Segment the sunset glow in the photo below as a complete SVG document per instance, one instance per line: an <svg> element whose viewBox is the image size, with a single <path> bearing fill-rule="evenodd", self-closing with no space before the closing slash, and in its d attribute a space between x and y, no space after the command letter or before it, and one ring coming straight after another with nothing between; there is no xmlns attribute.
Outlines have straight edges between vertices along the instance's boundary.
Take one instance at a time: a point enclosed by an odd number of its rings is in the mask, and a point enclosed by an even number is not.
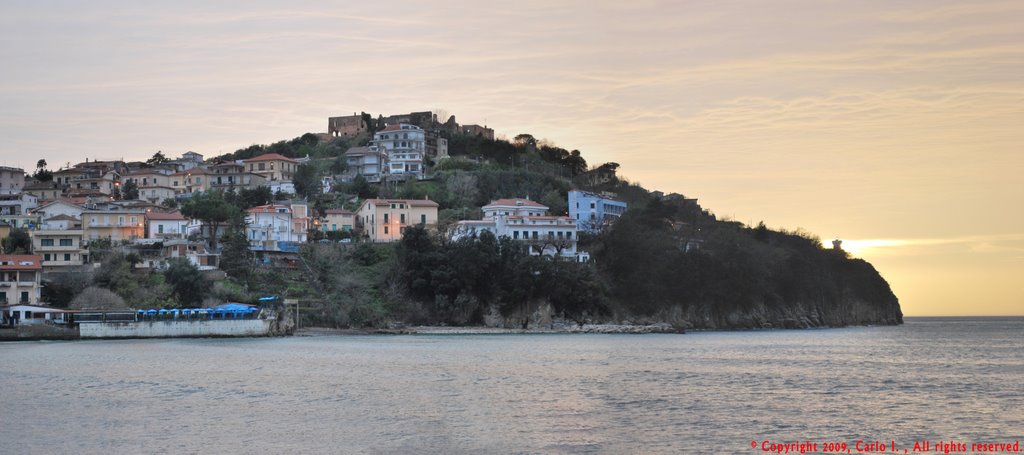
<svg viewBox="0 0 1024 455"><path fill-rule="evenodd" d="M327 117L365 111L374 115L440 109L455 114L460 122L486 124L507 139L524 132L581 152L590 165L620 162L619 174L652 190L685 194L720 216L773 228L802 229L828 240L839 237L848 252L871 262L890 283L906 315L1024 315L1024 210L1020 209L1024 193L1024 1L969 2L763 2L519 2L484 5L472 2L278 3L3 2L0 11L0 164L33 170L41 157L54 168L86 159L145 159L158 150L173 156L192 150L211 157L247 146L326 131Z"/></svg>

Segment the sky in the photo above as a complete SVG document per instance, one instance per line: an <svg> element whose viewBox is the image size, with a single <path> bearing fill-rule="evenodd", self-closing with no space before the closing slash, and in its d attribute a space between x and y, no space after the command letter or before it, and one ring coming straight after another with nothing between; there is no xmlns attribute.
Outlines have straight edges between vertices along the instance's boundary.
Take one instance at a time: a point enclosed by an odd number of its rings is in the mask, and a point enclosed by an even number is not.
<svg viewBox="0 0 1024 455"><path fill-rule="evenodd" d="M692 196L721 218L809 232L826 240L843 239L847 251L872 263L890 283L906 315L1024 315L1024 25L1024 1L620 1L412 2L20 1L0 2L0 164L32 170L41 157L53 168L90 159L146 159L159 150L172 157L191 150L211 157L256 143L269 143L311 132L326 132L328 117L364 111L377 115L439 109L454 114L459 122L485 124L507 138L526 132L568 149L580 149L589 163L620 162L620 175L653 189Z"/></svg>

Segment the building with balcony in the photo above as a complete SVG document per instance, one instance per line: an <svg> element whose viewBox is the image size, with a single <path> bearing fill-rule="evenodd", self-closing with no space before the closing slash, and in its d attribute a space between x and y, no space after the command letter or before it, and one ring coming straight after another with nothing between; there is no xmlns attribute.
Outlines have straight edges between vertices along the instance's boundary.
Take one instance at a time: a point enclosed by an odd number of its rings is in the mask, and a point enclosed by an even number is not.
<svg viewBox="0 0 1024 455"><path fill-rule="evenodd" d="M42 256L37 255L0 255L0 305L11 305L16 304L35 305L39 303L41 295Z"/></svg>
<svg viewBox="0 0 1024 455"><path fill-rule="evenodd" d="M26 181L23 191L37 197L40 202L45 201L51 201L60 198L63 194L61 187L56 181L40 181L32 179Z"/></svg>
<svg viewBox="0 0 1024 455"><path fill-rule="evenodd" d="M621 217L628 207L627 203L615 199L609 195L575 190L568 193L568 199L569 217L576 221L578 228L593 233L600 232L610 226Z"/></svg>
<svg viewBox="0 0 1024 455"><path fill-rule="evenodd" d="M346 173L349 179L357 175L363 176L367 181L374 182L379 182L382 172L385 172L387 161L387 155L374 146L368 147L353 147L348 149L345 153L345 158L348 170Z"/></svg>
<svg viewBox="0 0 1024 455"><path fill-rule="evenodd" d="M355 213L342 209L327 209L324 213L325 215L321 221L320 220L322 232L335 232L346 231L351 232L355 226Z"/></svg>
<svg viewBox="0 0 1024 455"><path fill-rule="evenodd" d="M356 214L356 220L366 238L373 242L394 242L400 240L406 228L416 225L427 226L436 226L438 218L438 203L428 200L384 199L368 199L363 202Z"/></svg>
<svg viewBox="0 0 1024 455"><path fill-rule="evenodd" d="M148 201L157 204L161 204L164 200L175 198L176 192L172 186L173 172L169 169L162 167L156 167L143 169L133 171L123 177L124 182L131 182L136 185L138 192L138 199Z"/></svg>
<svg viewBox="0 0 1024 455"><path fill-rule="evenodd" d="M193 193L208 191L211 187L210 182L210 173L204 167L195 167L190 169L176 172L170 176L171 187L178 197L190 198Z"/></svg>
<svg viewBox="0 0 1024 455"><path fill-rule="evenodd" d="M18 193L0 194L0 216L13 215L25 215L29 213L38 206L38 197L32 194L22 192Z"/></svg>
<svg viewBox="0 0 1024 455"><path fill-rule="evenodd" d="M84 232L79 219L66 215L59 215L43 220L38 230L30 231L33 247L33 252L42 257L43 271L56 271L84 264L89 255L83 244Z"/></svg>
<svg viewBox="0 0 1024 455"><path fill-rule="evenodd" d="M530 254L562 257L584 262L589 260L589 255L576 249L578 233L575 221L571 217L546 215L549 207L532 200L515 198L517 199L499 199L483 207L484 216L482 220L466 220L458 222L453 237L453 241L468 236L476 236L486 230L498 237L505 236L527 244Z"/></svg>
<svg viewBox="0 0 1024 455"><path fill-rule="evenodd" d="M268 153L244 160L243 161L247 172L257 174L263 176L268 182L281 181L292 181L293 176L297 169L299 164L296 160L274 153Z"/></svg>
<svg viewBox="0 0 1024 455"><path fill-rule="evenodd" d="M175 239L182 239L187 237L188 231L189 220L182 215L180 211L165 212L151 211L146 214L146 239L162 240Z"/></svg>
<svg viewBox="0 0 1024 455"><path fill-rule="evenodd" d="M252 208L248 210L246 219L250 248L255 251L278 251L285 250L300 243L306 242L309 226L308 206L301 203L293 203L289 204L271 204Z"/></svg>
<svg viewBox="0 0 1024 455"><path fill-rule="evenodd" d="M84 238L86 242L99 239L109 239L113 242L131 241L145 237L145 230L146 212L142 210L97 209L82 211L82 220L84 232Z"/></svg>
<svg viewBox="0 0 1024 455"><path fill-rule="evenodd" d="M402 123L388 126L374 134L372 146L386 154L388 163L386 169L387 174L392 175L413 176L420 179L424 174L424 159L426 151L426 136L423 129L414 125Z"/></svg>
<svg viewBox="0 0 1024 455"><path fill-rule="evenodd" d="M14 167L0 166L0 194L17 194L22 192L25 184L25 174L23 169Z"/></svg>
<svg viewBox="0 0 1024 455"><path fill-rule="evenodd" d="M238 191L242 189L254 189L258 187L268 185L267 179L263 175L252 173L246 171L246 165L241 161L230 161L213 165L207 168L210 173L209 178L211 188L227 191Z"/></svg>

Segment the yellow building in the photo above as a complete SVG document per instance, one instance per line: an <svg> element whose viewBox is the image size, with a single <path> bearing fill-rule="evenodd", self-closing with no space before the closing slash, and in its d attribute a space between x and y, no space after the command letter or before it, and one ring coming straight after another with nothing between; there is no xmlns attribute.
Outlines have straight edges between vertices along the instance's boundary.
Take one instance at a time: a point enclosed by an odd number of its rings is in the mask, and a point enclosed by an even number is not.
<svg viewBox="0 0 1024 455"><path fill-rule="evenodd" d="M357 223L361 226L364 236L373 242L392 242L400 240L406 228L413 225L436 226L438 218L438 203L428 200L382 199L368 199L362 204L357 212Z"/></svg>
<svg viewBox="0 0 1024 455"><path fill-rule="evenodd" d="M352 231L355 225L355 214L343 209L328 209L324 211L325 215L322 221L321 226L323 232L344 231Z"/></svg>
<svg viewBox="0 0 1024 455"><path fill-rule="evenodd" d="M299 166L297 161L275 153L267 153L243 161L245 166L245 171L263 176L268 182L283 181L292 181L293 176Z"/></svg>
<svg viewBox="0 0 1024 455"><path fill-rule="evenodd" d="M114 242L132 240L144 238L146 218L144 210L87 210L82 213L85 241L107 238Z"/></svg>

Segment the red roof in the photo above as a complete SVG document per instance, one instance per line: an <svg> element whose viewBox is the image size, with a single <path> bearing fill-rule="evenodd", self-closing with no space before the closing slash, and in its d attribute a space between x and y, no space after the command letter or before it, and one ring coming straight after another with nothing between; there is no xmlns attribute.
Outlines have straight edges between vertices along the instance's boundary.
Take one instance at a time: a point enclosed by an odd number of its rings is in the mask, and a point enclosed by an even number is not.
<svg viewBox="0 0 1024 455"><path fill-rule="evenodd" d="M245 162L268 161L278 161L297 162L290 158L281 155L276 153L269 153L261 155L248 159L244 160Z"/></svg>
<svg viewBox="0 0 1024 455"><path fill-rule="evenodd" d="M281 208L288 210L288 213L292 213L290 207L286 205L271 204L251 208L246 212L253 213L278 213L276 209Z"/></svg>
<svg viewBox="0 0 1024 455"><path fill-rule="evenodd" d="M180 211L173 211L171 212L153 212L147 213L147 218L150 220L158 220L179 221L183 221L187 219L182 215Z"/></svg>
<svg viewBox="0 0 1024 455"><path fill-rule="evenodd" d="M498 199L483 207L498 206L525 207L532 207L548 209L548 207L544 205L528 199L515 199Z"/></svg>
<svg viewBox="0 0 1024 455"><path fill-rule="evenodd" d="M0 255L0 269L5 270L41 270L42 255Z"/></svg>
<svg viewBox="0 0 1024 455"><path fill-rule="evenodd" d="M384 129L378 131L381 132L387 132L392 131L401 130L401 125L399 124L395 124L393 125L389 125L384 128Z"/></svg>

